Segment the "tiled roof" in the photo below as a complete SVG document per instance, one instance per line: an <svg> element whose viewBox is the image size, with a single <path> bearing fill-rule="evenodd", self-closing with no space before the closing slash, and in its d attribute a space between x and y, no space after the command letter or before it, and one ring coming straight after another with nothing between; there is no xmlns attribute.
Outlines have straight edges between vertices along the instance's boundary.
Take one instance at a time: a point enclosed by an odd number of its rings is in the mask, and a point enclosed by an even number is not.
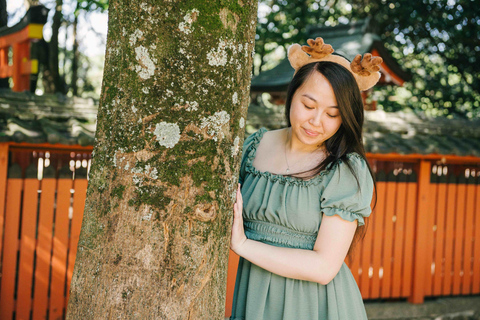
<svg viewBox="0 0 480 320"><path fill-rule="evenodd" d="M0 142L12 141L16 142L39 143L58 143L66 145L71 145L92 146L94 142L94 138L96 126L97 105L91 100L76 98L70 98L60 95L47 95L39 96L26 92L19 93L8 90L0 90Z"/></svg>
<svg viewBox="0 0 480 320"><path fill-rule="evenodd" d="M48 16L48 10L45 6L41 5L35 5L31 6L23 18L15 25L10 27L6 26L0 28L0 36L3 36L7 35L12 34L21 30L29 24L39 24L43 25L46 24Z"/></svg>
<svg viewBox="0 0 480 320"><path fill-rule="evenodd" d="M84 146L92 146L94 141L97 107L92 100L66 98L60 95L51 95L37 96L27 93L17 93L0 90L0 142L10 141L36 143L59 143L69 145L78 144ZM389 153L410 154L414 153L468 156L480 156L480 120L448 119L439 117L432 118L407 110L392 113L381 110L371 111L365 111L364 141L367 152L382 154ZM281 128L286 126L283 113L283 106L273 106L267 107L262 105L250 104L247 119L247 135L263 126L271 130Z"/></svg>
<svg viewBox="0 0 480 320"><path fill-rule="evenodd" d="M480 120L449 119L441 117L433 118L407 110L396 112L384 112L383 110L365 111L365 121L363 131L366 151L376 154L396 153L404 155L416 153L421 154L432 154L466 156L480 156ZM282 128L286 126L283 113L283 106L274 106L268 107L251 104L247 118L247 134L251 134L259 128L263 126L271 130Z"/></svg>
<svg viewBox="0 0 480 320"><path fill-rule="evenodd" d="M480 119L475 120L459 119L449 119L442 117L427 117L421 114L415 113L406 109L405 111L393 112L385 112L381 110L371 111L365 111L364 140L367 152L376 153L389 153L410 154L414 153L423 154L433 154L467 156L475 156L480 157Z"/></svg>

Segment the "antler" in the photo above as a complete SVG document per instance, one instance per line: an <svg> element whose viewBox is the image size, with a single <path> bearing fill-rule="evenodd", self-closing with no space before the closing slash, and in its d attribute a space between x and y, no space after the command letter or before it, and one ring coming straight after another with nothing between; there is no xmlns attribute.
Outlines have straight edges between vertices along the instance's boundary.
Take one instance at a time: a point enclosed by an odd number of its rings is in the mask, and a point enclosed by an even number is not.
<svg viewBox="0 0 480 320"><path fill-rule="evenodd" d="M302 45L302 50L310 55L312 58L317 59L321 59L329 55L334 52L334 50L331 45L327 44L323 44L325 43L321 37L317 37L315 40L311 39L308 39L307 42L309 46L304 45L303 47Z"/></svg>
<svg viewBox="0 0 480 320"><path fill-rule="evenodd" d="M352 71L362 76L368 76L371 74L380 70L379 66L384 60L380 57L372 57L371 53L366 53L363 57L359 54L355 56L355 57L351 63L351 67Z"/></svg>
<svg viewBox="0 0 480 320"><path fill-rule="evenodd" d="M301 50L301 46L298 44L292 44L288 49L288 55L287 55L291 65L295 70L297 70L304 65L307 64L310 58L306 53Z"/></svg>

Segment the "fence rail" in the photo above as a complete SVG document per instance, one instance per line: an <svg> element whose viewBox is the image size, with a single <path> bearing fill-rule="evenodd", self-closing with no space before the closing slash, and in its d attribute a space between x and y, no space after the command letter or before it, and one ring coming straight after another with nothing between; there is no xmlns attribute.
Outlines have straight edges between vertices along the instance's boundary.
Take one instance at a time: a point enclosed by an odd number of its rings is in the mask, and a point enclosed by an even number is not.
<svg viewBox="0 0 480 320"><path fill-rule="evenodd" d="M434 161L398 162L369 159L376 173L378 197L377 205L372 213L366 236L359 245L352 260L346 260L358 284L364 299L408 298L410 302L419 303L429 296L471 295L480 293L480 242L473 241L480 236L480 164L438 165ZM82 220L87 186L87 168L85 162L89 155L78 158L79 154L59 154L57 158L38 151L29 166L24 154L10 157L22 164L23 169L16 163L10 165L5 187L6 199L4 208L0 212L0 250L1 254L0 319L60 319L64 318ZM226 316L230 316L238 256L230 251L227 287Z"/></svg>

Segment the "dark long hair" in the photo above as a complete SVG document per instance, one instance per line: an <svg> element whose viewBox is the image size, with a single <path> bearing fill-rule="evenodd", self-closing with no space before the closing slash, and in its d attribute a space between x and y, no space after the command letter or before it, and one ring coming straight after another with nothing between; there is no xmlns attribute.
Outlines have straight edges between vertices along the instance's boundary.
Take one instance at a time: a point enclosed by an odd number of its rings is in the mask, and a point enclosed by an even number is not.
<svg viewBox="0 0 480 320"><path fill-rule="evenodd" d="M360 187L357 175L354 170L347 157L348 153L355 152L359 154L366 162L374 183L375 196L374 209L377 202L377 192L375 175L366 157L362 136L362 131L364 120L364 108L359 88L351 72L339 64L327 61L320 61L307 64L300 68L296 73L290 83L287 92L287 96L285 108L285 114L288 127L291 127L290 116L291 103L294 95L297 90L314 72L318 72L324 76L332 86L337 102L342 121L342 124L334 135L325 141L325 144L327 157L315 167L309 170L294 174L288 176L296 176L301 173L312 172L307 176L302 176L301 179L309 179L314 177L324 170L339 161L343 161L350 170L356 179L358 188ZM365 225L357 227L352 243L347 254L351 261L356 244L364 238L368 226L369 218L365 219Z"/></svg>

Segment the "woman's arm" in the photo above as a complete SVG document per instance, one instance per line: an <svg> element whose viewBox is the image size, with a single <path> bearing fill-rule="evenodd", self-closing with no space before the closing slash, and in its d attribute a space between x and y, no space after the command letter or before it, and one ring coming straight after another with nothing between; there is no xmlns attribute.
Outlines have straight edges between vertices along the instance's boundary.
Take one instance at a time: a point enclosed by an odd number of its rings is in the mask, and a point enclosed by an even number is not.
<svg viewBox="0 0 480 320"><path fill-rule="evenodd" d="M262 268L278 275L291 278L316 282L326 285L335 277L344 261L354 235L357 225L357 221L350 222L342 219L337 215L329 216L323 215L321 224L313 250L309 250L279 247L270 245L257 241L247 239L244 232L242 212L243 208L243 202L239 186L237 193L237 200L234 206L234 218L232 230L231 249L239 255Z"/></svg>

